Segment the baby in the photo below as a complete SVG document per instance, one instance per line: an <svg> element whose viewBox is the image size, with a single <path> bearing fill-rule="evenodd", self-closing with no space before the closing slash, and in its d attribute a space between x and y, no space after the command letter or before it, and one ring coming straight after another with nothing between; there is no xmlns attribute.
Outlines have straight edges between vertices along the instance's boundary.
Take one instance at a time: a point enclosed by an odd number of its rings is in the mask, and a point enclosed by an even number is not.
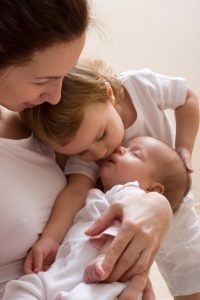
<svg viewBox="0 0 200 300"><path fill-rule="evenodd" d="M70 299L93 300L95 296L99 300L104 300L117 299L127 284L118 282L108 283L102 282L104 279L104 269L102 267L106 250L119 230L120 224L120 220L116 221L100 235L89 239L85 234L85 230L108 208L110 204L128 196L133 197L139 193L144 195L151 191L156 191L165 195L168 199L172 208L175 211L190 188L190 178L182 160L176 151L166 144L152 137L137 137L130 140L125 147L120 147L101 164L100 171L100 175L104 189L104 192L98 189L91 189L88 194L86 204L76 215L72 226L68 232L58 252L55 262L48 271L35 274L26 275L18 280L11 281L7 284L4 296L2 300L35 300L49 299L58 300ZM89 282L96 282L93 284L86 284ZM97 283L101 280L101 284Z"/></svg>

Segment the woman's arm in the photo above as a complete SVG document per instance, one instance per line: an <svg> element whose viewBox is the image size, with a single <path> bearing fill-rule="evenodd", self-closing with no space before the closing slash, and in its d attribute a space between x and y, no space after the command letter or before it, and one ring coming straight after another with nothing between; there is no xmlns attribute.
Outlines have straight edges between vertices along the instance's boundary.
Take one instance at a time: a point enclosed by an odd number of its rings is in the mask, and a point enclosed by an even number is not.
<svg viewBox="0 0 200 300"><path fill-rule="evenodd" d="M116 281L118 280L127 281L136 274L141 274L148 271L170 226L173 214L168 201L162 194L151 192L143 196L140 195L133 198L130 197L113 202L105 214L96 221L93 226L88 229L86 233L92 236L99 233L109 226L112 221L116 219L120 219L122 224L119 232L112 242L110 247L107 252L103 265L103 269L107 275L107 281Z"/></svg>
<svg viewBox="0 0 200 300"><path fill-rule="evenodd" d="M51 214L49 220L40 237L30 250L26 258L24 266L24 272L27 274L40 271L44 271L48 269L54 260L59 246L72 223L75 215L78 211L84 205L88 190L92 187L92 182L87 176L78 174L74 174L69 176L67 184L65 188L61 191L56 200Z"/></svg>

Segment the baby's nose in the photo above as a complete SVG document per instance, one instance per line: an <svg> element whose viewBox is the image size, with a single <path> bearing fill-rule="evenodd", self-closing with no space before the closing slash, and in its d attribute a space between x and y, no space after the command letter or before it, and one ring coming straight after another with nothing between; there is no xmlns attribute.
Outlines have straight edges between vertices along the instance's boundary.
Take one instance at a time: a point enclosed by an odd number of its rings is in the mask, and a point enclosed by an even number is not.
<svg viewBox="0 0 200 300"><path fill-rule="evenodd" d="M116 153L120 155L123 155L125 151L125 148L121 146L116 149Z"/></svg>

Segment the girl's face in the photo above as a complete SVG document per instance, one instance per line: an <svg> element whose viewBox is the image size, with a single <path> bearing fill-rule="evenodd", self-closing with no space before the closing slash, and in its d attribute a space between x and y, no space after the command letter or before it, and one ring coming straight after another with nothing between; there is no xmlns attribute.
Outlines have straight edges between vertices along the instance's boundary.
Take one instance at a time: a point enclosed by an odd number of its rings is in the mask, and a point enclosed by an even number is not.
<svg viewBox="0 0 200 300"><path fill-rule="evenodd" d="M120 116L116 110L111 99L107 103L95 103L88 106L85 110L84 114L84 118L78 131L75 137L72 142L64 146L61 146L54 142L50 141L50 146L56 151L67 155L71 155L78 154L83 160L90 161L94 161L108 157L122 142L124 133L124 127Z"/></svg>
<svg viewBox="0 0 200 300"><path fill-rule="evenodd" d="M0 104L10 110L18 112L22 111L27 108L33 107L44 102L48 102L54 105L58 103L60 99L62 83L64 76L73 68L77 61L84 45L85 41L85 34L80 37L70 42L60 43L41 51L36 52L30 62L19 66L13 66L3 70L0 73Z"/></svg>

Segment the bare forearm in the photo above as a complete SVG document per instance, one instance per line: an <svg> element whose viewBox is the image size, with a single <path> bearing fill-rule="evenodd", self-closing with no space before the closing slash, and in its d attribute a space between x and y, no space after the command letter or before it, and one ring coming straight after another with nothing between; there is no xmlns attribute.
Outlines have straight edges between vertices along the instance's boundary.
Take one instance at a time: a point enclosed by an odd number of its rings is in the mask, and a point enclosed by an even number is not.
<svg viewBox="0 0 200 300"><path fill-rule="evenodd" d="M93 186L90 180L84 176L84 178L78 182L72 179L65 188L58 196L56 200L51 214L48 222L42 234L42 238L43 237L55 240L59 243L61 243L66 233L72 224L75 214L84 206L88 190Z"/></svg>
<svg viewBox="0 0 200 300"><path fill-rule="evenodd" d="M51 214L48 222L42 234L42 237L47 237L55 240L59 243L61 243L66 233L72 224L75 215L78 211L83 206L85 202L85 198L84 197L80 195L80 197L76 196L76 202L72 199L68 201L66 198L64 193L59 197L59 201L56 201Z"/></svg>
<svg viewBox="0 0 200 300"><path fill-rule="evenodd" d="M191 154L192 152L196 136L198 131L199 125L199 105L197 96L190 90L188 90L187 98L185 104L176 109L175 113L176 123L176 149L179 150L180 148L184 148L188 150Z"/></svg>

